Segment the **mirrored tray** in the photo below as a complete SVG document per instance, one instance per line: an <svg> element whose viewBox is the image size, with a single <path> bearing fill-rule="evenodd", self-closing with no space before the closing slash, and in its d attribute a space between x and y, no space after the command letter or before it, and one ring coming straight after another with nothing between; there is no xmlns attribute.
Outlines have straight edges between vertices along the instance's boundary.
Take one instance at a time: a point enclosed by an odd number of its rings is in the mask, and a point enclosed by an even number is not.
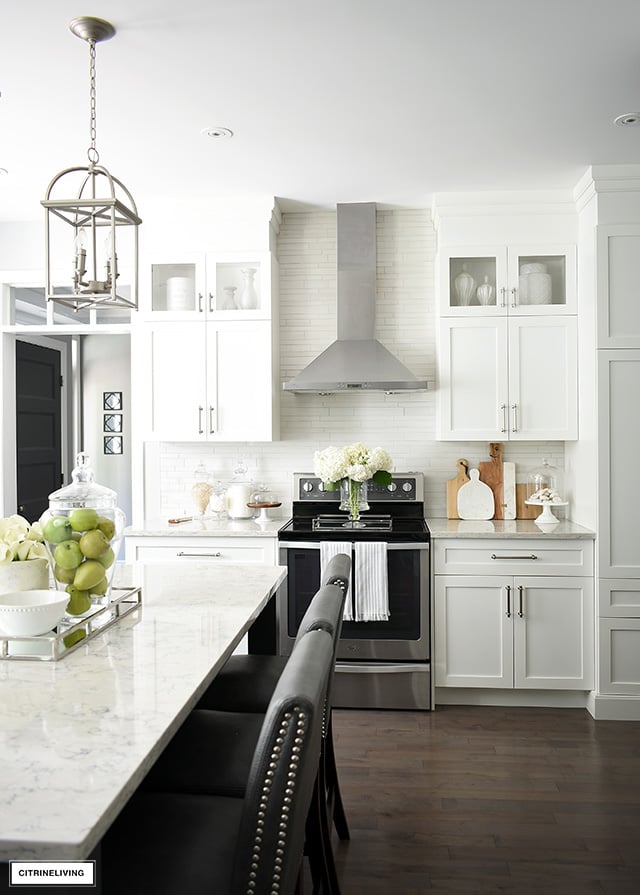
<svg viewBox="0 0 640 895"><path fill-rule="evenodd" d="M140 587L130 588L121 588L113 587L111 593L111 601L104 606L96 605L81 617L66 617L50 632L37 636L11 636L0 633L0 660L31 661L57 661L84 645L96 635L102 632L142 605L142 596Z"/></svg>

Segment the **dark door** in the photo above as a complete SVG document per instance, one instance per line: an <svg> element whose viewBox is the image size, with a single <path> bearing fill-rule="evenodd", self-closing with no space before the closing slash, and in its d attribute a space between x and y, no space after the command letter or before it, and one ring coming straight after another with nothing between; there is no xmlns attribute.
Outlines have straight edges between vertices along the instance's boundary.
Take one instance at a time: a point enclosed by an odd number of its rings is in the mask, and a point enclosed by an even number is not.
<svg viewBox="0 0 640 895"><path fill-rule="evenodd" d="M56 350L16 340L16 415L17 491L17 512L31 522L37 520L48 507L48 495L61 486L61 386L60 353Z"/></svg>

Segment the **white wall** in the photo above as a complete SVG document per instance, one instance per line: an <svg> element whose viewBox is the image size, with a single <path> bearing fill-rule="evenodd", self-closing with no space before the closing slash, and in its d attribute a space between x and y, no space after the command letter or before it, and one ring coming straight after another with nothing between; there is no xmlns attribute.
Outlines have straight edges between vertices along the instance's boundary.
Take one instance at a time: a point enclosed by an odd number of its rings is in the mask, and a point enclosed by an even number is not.
<svg viewBox="0 0 640 895"><path fill-rule="evenodd" d="M281 400L281 441L270 444L242 444L214 445L164 443L159 446L160 510L162 518L192 510L190 494L193 470L201 460L216 476L227 480L239 458L245 459L256 482L265 482L283 498L282 516L290 513L292 472L311 471L314 451L330 444L344 444L357 440L389 449L398 471L424 471L426 478L426 509L429 516L446 516L446 480L455 476L457 457L465 457L473 465L488 457L488 443L435 442L435 313L434 280L435 235L429 210L377 211L378 271L376 336L420 378L429 379L430 392L388 396L381 393L342 394L327 396L283 394ZM284 214L277 244L280 266L280 337L282 381L287 381L332 341L336 333L336 253L335 212ZM564 445L560 442L506 443L504 453L505 459L515 462L518 480L526 482L527 472L547 456L555 466L564 466Z"/></svg>

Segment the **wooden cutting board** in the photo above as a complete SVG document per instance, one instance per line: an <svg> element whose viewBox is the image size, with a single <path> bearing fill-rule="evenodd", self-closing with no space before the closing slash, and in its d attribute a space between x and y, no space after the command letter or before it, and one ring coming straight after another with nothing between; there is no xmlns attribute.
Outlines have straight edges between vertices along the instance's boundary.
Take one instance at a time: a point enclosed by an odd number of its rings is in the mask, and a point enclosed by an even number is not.
<svg viewBox="0 0 640 895"><path fill-rule="evenodd" d="M447 518L452 519L459 519L457 504L457 500L458 492L461 486L470 480L468 474L469 462L465 459L461 458L456 461L457 469L457 474L455 478L447 481L446 485L447 489L446 497L447 501Z"/></svg>
<svg viewBox="0 0 640 895"><path fill-rule="evenodd" d="M490 487L494 496L495 514L493 518L498 519L504 519L504 485L502 452L503 454L503 443L489 443L490 461L481 461L478 465L481 481Z"/></svg>
<svg viewBox="0 0 640 895"><path fill-rule="evenodd" d="M540 507L526 505L525 502L527 495L527 485L524 483L516 483L516 518L521 519L536 519L540 514Z"/></svg>

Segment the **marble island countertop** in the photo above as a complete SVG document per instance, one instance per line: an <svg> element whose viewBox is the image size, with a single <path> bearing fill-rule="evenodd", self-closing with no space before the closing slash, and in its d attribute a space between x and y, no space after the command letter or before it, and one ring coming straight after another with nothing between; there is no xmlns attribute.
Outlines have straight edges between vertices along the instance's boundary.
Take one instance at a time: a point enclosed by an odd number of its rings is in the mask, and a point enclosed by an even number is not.
<svg viewBox="0 0 640 895"><path fill-rule="evenodd" d="M443 538L493 538L516 539L540 537L592 539L596 537L594 531L567 520L561 520L556 524L548 526L538 526L535 520L458 520L443 518L431 518L426 519L432 539Z"/></svg>
<svg viewBox="0 0 640 895"><path fill-rule="evenodd" d="M259 522L254 519L212 519L195 519L170 525L167 520L145 520L141 526L132 525L126 528L124 533L125 537L173 537L177 536L200 537L252 537L275 538L279 529L288 521L284 518L272 518L265 522Z"/></svg>
<svg viewBox="0 0 640 895"><path fill-rule="evenodd" d="M194 562L187 567L176 563L117 567L117 585L141 585L143 606L59 662L0 661L0 861L38 859L86 859L209 683L285 577L286 569L273 565Z"/></svg>

